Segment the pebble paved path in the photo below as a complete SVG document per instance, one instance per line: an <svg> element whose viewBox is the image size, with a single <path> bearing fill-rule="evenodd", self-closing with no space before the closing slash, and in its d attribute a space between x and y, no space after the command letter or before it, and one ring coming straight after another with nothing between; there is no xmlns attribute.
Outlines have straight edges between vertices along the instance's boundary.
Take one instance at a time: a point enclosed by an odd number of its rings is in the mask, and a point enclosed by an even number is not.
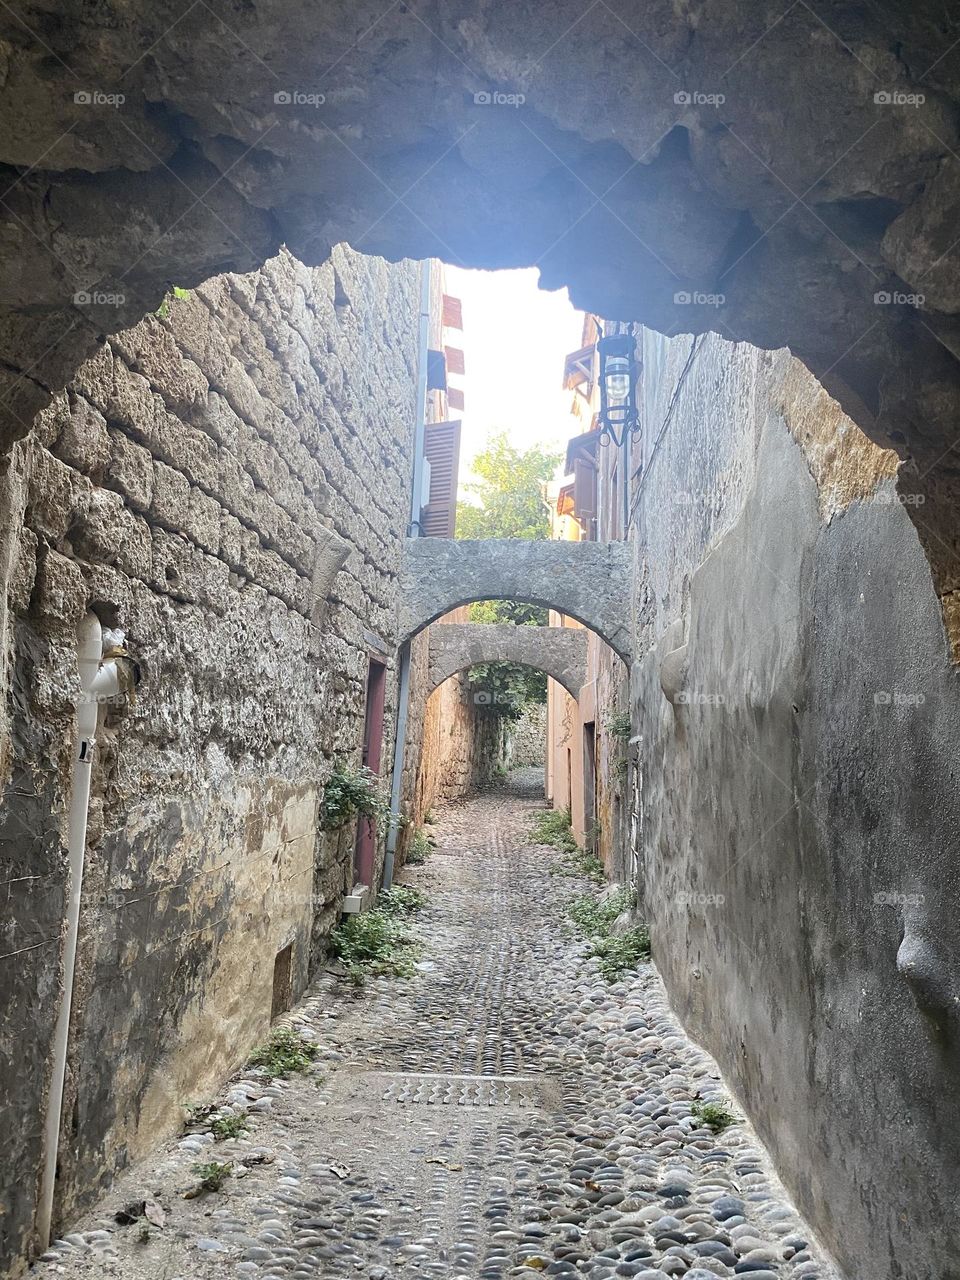
<svg viewBox="0 0 960 1280"><path fill-rule="evenodd" d="M696 1098L731 1105L712 1061L686 1038L668 1009L660 980L650 966L611 987L600 979L583 943L565 925L565 904L588 886L549 872L558 855L527 843L531 811L543 803L515 788L447 809L432 830L440 845L427 864L403 876L429 893L429 906L417 919L426 943L420 973L407 982L378 979L359 995L324 981L293 1014L294 1025L321 1047L315 1074L267 1083L249 1069L225 1087L220 1101L250 1108L250 1136L216 1143L207 1132L172 1141L147 1164L128 1171L99 1208L36 1267L41 1273L142 1280L310 1277L421 1280L493 1280L536 1276L704 1280L744 1274L751 1280L835 1280L836 1274L814 1247L748 1126L737 1124L717 1137L690 1115ZM234 1172L221 1191L183 1200L194 1162L213 1159L233 1162ZM164 1226L116 1224L115 1210L137 1197L153 1198L167 1214Z"/></svg>

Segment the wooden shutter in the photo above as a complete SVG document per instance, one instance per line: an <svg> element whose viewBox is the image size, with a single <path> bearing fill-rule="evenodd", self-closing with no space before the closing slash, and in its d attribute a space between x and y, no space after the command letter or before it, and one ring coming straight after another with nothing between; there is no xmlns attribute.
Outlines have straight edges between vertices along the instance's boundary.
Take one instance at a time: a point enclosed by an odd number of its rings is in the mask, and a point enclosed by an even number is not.
<svg viewBox="0 0 960 1280"><path fill-rule="evenodd" d="M450 387L447 392L447 396L448 408L463 411L465 407L465 401L464 392L459 389Z"/></svg>
<svg viewBox="0 0 960 1280"><path fill-rule="evenodd" d="M593 462L581 457L574 460L574 516L582 520L590 520L597 516L597 469Z"/></svg>
<svg viewBox="0 0 960 1280"><path fill-rule="evenodd" d="M580 385L592 382L593 365L595 346L589 346L568 354L565 358L563 382L564 389L574 389Z"/></svg>
<svg viewBox="0 0 960 1280"><path fill-rule="evenodd" d="M436 390L443 391L447 389L446 370L446 359L443 352L431 349L427 350L427 384L428 390Z"/></svg>
<svg viewBox="0 0 960 1280"><path fill-rule="evenodd" d="M462 301L458 298L444 294L442 298L442 323L444 327L459 330L463 330L462 313Z"/></svg>
<svg viewBox="0 0 960 1280"><path fill-rule="evenodd" d="M429 500L420 513L421 536L453 538L455 529L461 425L459 420L426 425L424 433L424 455L430 465L430 487Z"/></svg>
<svg viewBox="0 0 960 1280"><path fill-rule="evenodd" d="M446 369L449 374L464 375L465 371L465 365L464 354L462 350L450 347L445 347L444 351L446 358Z"/></svg>

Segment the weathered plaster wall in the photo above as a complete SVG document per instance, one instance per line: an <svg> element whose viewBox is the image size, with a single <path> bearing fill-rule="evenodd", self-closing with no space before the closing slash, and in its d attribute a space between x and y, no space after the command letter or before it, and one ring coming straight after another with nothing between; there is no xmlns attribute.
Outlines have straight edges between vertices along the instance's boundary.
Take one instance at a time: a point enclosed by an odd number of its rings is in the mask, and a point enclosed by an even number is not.
<svg viewBox="0 0 960 1280"><path fill-rule="evenodd" d="M15 450L5 480L2 557L4 579L3 830L7 867L0 986L0 1076L10 1091L0 1133L7 1195L2 1267L20 1254L30 1230L46 1094L47 1056L59 992L60 935L65 881L64 830L76 695L75 628L87 607L122 622L145 675L134 706L106 708L98 747L64 1121L58 1212L66 1217L103 1187L113 1171L178 1122L181 1105L237 1065L270 1024L273 957L292 942L296 991L303 988L319 940L352 873L353 831L318 837L316 811L334 757L358 760L368 653L389 661L384 760L389 761L396 698L393 674L399 558L408 512L417 353L418 269L337 250L328 265L308 270L284 252L252 276L216 278L101 347Z"/></svg>
<svg viewBox="0 0 960 1280"><path fill-rule="evenodd" d="M569 811L575 838L583 844L585 828L582 746L582 722L578 713L577 702L560 686L554 683L550 689L548 724L550 746L549 797L555 809Z"/></svg>
<svg viewBox="0 0 960 1280"><path fill-rule="evenodd" d="M630 781L626 768L626 744L608 731L611 718L626 701L630 669L598 635L559 613L551 612L551 623L585 642L586 663L577 699L555 681L548 682L546 725L546 793L554 808L570 811L573 836L602 860L611 878L618 882L634 879L632 861L626 854L625 820L628 809L627 789ZM620 503L601 504L602 538L617 536ZM614 451L605 451L601 458L601 494L609 481L609 464ZM630 599L629 582L622 587L620 609L623 618L629 617ZM592 773L588 759L588 741L592 741L594 765Z"/></svg>
<svg viewBox="0 0 960 1280"><path fill-rule="evenodd" d="M954 1234L942 1227L956 1218L960 1136L954 1103L960 1048L960 881L955 856L960 800L955 766L960 695L929 570L910 518L896 494L892 458L865 441L812 379L785 353L766 354L711 338L688 366L689 341L668 346L645 334L646 473L638 520L643 655L633 670L634 703L642 745L641 890L656 957L681 1016L721 1063L803 1210L848 1273L886 1280L957 1279L960 1261ZM666 416L670 418L653 457L653 444Z"/></svg>

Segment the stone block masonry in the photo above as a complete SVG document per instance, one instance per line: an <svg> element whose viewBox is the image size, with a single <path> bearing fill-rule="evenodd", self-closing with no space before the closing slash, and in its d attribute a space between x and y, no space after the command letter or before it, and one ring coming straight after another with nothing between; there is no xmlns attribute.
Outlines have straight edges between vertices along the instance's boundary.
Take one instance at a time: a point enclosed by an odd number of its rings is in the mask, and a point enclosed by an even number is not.
<svg viewBox="0 0 960 1280"><path fill-rule="evenodd" d="M76 628L87 608L124 627L145 676L134 705L106 708L95 765L56 1211L68 1218L122 1166L179 1123L183 1103L211 1089L240 1062L270 1024L274 956L292 944L294 993L299 993L352 870L353 833L317 835L318 803L334 757L358 761L369 653L388 662L385 732L387 768L394 729L397 584L410 500L420 269L336 250L323 268L308 269L284 252L255 274L215 278L103 344L15 449L3 481L0 569L5 585L2 625L2 826L6 896L0 965L0 1073L6 1090L1 1127L7 1202L1 1271L23 1254L31 1233L52 1029L60 993L59 954L66 881L64 841L77 690Z"/></svg>

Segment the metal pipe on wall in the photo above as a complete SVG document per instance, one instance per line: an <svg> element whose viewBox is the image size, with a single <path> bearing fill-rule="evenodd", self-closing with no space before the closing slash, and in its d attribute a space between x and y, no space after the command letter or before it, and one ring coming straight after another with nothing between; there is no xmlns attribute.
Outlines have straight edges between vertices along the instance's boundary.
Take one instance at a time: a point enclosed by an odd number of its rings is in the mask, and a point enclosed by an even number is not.
<svg viewBox="0 0 960 1280"><path fill-rule="evenodd" d="M421 263L421 276L417 395L409 537L416 538L422 535L420 520L423 477L424 440L427 412L427 375L430 310L430 260ZM390 814L383 873L382 887L387 890L392 886L397 842L399 837L404 755L409 717L411 648L413 642L407 639L400 651L400 670L397 717L391 791Z"/></svg>

